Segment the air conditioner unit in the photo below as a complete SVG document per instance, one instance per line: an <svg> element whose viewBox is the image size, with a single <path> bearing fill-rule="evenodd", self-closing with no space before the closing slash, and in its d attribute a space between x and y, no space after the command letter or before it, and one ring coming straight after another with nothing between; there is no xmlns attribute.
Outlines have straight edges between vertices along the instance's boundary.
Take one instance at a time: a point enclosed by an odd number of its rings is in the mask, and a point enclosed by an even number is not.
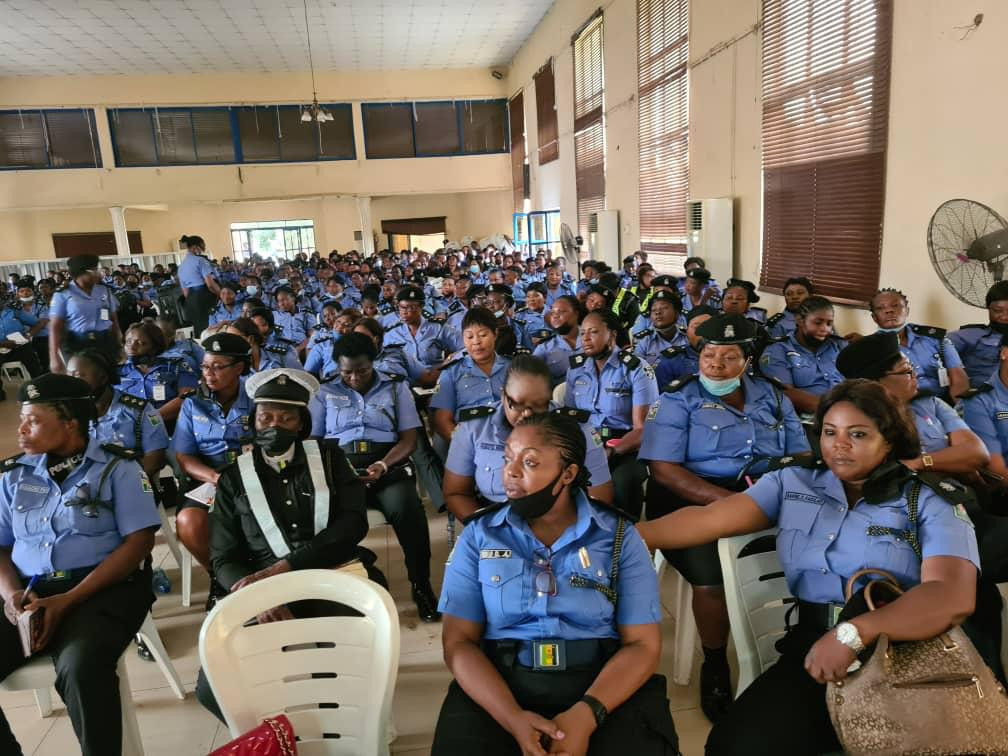
<svg viewBox="0 0 1008 756"><path fill-rule="evenodd" d="M588 223L590 255L591 259L604 261L617 271L621 267L619 223L619 210L608 209L590 214Z"/></svg>
<svg viewBox="0 0 1008 756"><path fill-rule="evenodd" d="M733 197L688 200L686 209L687 229L687 248L689 256L697 256L703 258L707 267L721 283L734 275L733 254Z"/></svg>

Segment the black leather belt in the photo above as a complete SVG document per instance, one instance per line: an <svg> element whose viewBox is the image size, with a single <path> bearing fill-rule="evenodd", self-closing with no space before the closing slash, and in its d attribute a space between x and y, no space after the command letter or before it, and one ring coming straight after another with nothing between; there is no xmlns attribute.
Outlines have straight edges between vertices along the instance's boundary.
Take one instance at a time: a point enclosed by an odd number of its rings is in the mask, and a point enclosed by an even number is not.
<svg viewBox="0 0 1008 756"><path fill-rule="evenodd" d="M809 602L797 599L796 604L798 608L798 626L813 629L818 632L824 632L836 626L840 614L844 607L843 603L832 602L828 603L821 603Z"/></svg>
<svg viewBox="0 0 1008 756"><path fill-rule="evenodd" d="M544 669L544 666L527 665L519 661L520 656L536 661L537 646L541 645L550 646L556 644L562 645L563 669L596 667L602 665L619 650L621 644L619 639L609 638L596 639L532 641L507 639L497 640L484 639L481 646L489 659L503 666L512 667L516 665L530 669Z"/></svg>

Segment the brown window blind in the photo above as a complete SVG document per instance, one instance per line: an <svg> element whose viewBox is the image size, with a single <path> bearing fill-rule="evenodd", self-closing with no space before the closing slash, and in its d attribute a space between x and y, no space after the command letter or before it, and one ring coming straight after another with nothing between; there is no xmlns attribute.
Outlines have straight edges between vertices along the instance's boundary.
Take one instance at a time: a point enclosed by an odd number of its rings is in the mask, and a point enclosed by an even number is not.
<svg viewBox="0 0 1008 756"><path fill-rule="evenodd" d="M508 106L511 143L510 152L514 207L514 212L522 212L524 204L524 167L526 156L524 110L523 92L520 91L510 99Z"/></svg>
<svg viewBox="0 0 1008 756"><path fill-rule="evenodd" d="M605 151L603 122L604 108L603 41L603 17L599 11L573 39L574 75L574 118L575 168L579 233L587 240L590 215L605 209Z"/></svg>
<svg viewBox="0 0 1008 756"><path fill-rule="evenodd" d="M813 0L763 0L763 111L764 229L761 286L778 291L788 277L807 274L821 293L839 302L864 303L878 287L884 203L891 54L892 0L868 2L817 2Z"/></svg>
<svg viewBox="0 0 1008 756"><path fill-rule="evenodd" d="M538 144L538 161L540 166L555 160L559 157L557 116L555 104L555 82L553 64L553 57L534 75L536 102Z"/></svg>
<svg viewBox="0 0 1008 756"><path fill-rule="evenodd" d="M688 36L689 0L638 0L639 183L640 197L640 249L649 253L649 262L662 272L671 270L672 257L686 255L686 203L688 196Z"/></svg>

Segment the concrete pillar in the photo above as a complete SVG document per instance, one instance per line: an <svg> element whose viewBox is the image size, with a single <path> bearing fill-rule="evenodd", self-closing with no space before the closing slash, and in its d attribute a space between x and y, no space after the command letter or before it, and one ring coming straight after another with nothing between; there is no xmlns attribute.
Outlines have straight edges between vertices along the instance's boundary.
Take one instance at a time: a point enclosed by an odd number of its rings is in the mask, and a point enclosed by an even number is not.
<svg viewBox="0 0 1008 756"><path fill-rule="evenodd" d="M371 215L371 196L356 196L356 202L361 223L361 229L362 237L360 250L362 257L372 256L375 252L373 231Z"/></svg>
<svg viewBox="0 0 1008 756"><path fill-rule="evenodd" d="M125 220L124 207L110 207L109 210L112 218L117 252L117 256L130 256L130 250L128 237Z"/></svg>

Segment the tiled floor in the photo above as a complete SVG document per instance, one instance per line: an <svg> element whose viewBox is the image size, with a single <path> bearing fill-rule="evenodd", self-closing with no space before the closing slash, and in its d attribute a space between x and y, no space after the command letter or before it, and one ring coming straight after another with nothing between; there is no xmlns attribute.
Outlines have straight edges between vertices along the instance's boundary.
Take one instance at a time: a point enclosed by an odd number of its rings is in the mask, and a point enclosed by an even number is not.
<svg viewBox="0 0 1008 756"><path fill-rule="evenodd" d="M227 730L199 705L193 693L198 667L197 641L207 589L206 575L200 568L195 569L193 607L181 607L179 569L158 536L154 563L162 565L173 582L173 592L159 597L153 609L159 632L188 693L184 702L175 698L156 664L141 661L131 649L126 658L146 756L200 756L230 740ZM400 550L389 527L373 530L364 544L379 554L379 564L388 575L401 620L401 658L392 712L398 736L391 750L401 756L427 756L439 708L450 679L441 657L440 626L419 622L409 594ZM40 718L32 692L0 693L0 703L26 755L65 756L80 751L59 697L54 695L55 710L49 718ZM669 685L669 697L684 756L701 755L710 725L697 707L697 654L689 687ZM667 618L663 625L664 652L659 671L670 678L674 623L669 610L674 608L673 573L667 571L662 592ZM446 518L442 515L430 516L435 587L439 586L447 553ZM0 402L0 427L12 428L18 408L14 400ZM0 458L18 452L13 434L0 436Z"/></svg>

